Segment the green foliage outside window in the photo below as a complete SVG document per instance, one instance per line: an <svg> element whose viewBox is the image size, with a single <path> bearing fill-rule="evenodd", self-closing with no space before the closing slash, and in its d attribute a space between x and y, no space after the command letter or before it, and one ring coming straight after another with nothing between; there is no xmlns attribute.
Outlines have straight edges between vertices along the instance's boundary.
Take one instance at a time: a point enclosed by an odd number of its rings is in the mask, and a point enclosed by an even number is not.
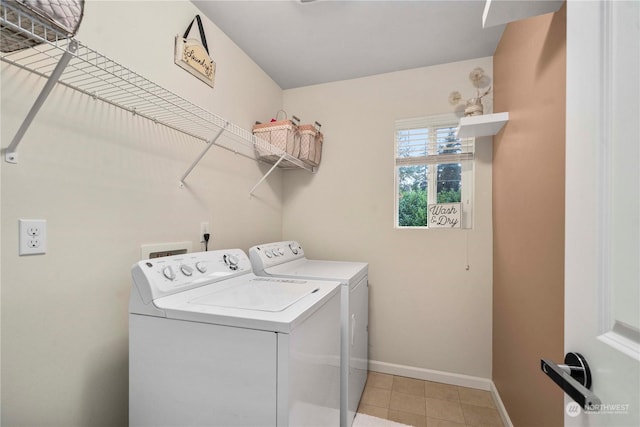
<svg viewBox="0 0 640 427"><path fill-rule="evenodd" d="M450 190L440 191L437 196L437 203L456 203L461 201L461 192L458 187L458 190L448 189Z"/></svg>
<svg viewBox="0 0 640 427"><path fill-rule="evenodd" d="M400 192L398 219L399 226L404 227L423 227L427 225L427 192L424 190L409 190ZM456 190L450 189L448 190L440 191L437 196L437 203L456 203L461 201L461 194L460 189Z"/></svg>
<svg viewBox="0 0 640 427"><path fill-rule="evenodd" d="M422 226L427 226L427 193L423 190L410 190L401 192L400 196L399 205L398 220L399 226L405 227Z"/></svg>

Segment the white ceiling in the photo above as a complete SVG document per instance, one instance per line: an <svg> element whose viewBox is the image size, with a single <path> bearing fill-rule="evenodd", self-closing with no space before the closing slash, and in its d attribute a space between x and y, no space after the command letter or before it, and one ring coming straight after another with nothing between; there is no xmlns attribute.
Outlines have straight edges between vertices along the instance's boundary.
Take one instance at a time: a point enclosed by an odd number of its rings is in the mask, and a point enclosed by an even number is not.
<svg viewBox="0 0 640 427"><path fill-rule="evenodd" d="M504 24L482 29L482 18L485 0L461 1L457 0L441 1L431 0L397 1L365 0L319 0L308 2L296 0L237 0L233 1L191 0L194 4L268 74L282 89L287 89L469 59L489 56L493 54L504 29Z"/></svg>

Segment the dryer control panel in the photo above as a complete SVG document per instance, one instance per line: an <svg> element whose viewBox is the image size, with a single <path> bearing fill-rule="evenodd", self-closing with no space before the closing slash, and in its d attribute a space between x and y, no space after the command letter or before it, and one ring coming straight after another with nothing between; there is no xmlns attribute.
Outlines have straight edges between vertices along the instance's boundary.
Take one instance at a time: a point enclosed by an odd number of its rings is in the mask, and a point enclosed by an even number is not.
<svg viewBox="0 0 640 427"><path fill-rule="evenodd" d="M252 272L250 260L241 249L229 249L204 252L190 253L138 261L132 268L132 277L134 286L145 305L156 299L192 288L209 284L238 275Z"/></svg>
<svg viewBox="0 0 640 427"><path fill-rule="evenodd" d="M256 270L262 270L266 268L301 258L304 258L304 250L298 242L294 241L282 241L258 245L254 246L249 249L249 254L252 264L257 267Z"/></svg>

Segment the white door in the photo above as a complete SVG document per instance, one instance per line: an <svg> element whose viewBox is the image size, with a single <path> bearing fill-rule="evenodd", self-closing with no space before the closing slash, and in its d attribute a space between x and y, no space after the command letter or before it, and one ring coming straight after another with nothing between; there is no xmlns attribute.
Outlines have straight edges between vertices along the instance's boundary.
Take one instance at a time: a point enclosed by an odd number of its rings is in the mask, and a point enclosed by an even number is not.
<svg viewBox="0 0 640 427"><path fill-rule="evenodd" d="M584 356L590 366L593 378L592 390L602 403L591 411L580 410L565 394L565 426L640 426L640 192L640 4L637 0L596 2L569 0L567 7L567 78L566 225L565 302L565 352L578 352Z"/></svg>

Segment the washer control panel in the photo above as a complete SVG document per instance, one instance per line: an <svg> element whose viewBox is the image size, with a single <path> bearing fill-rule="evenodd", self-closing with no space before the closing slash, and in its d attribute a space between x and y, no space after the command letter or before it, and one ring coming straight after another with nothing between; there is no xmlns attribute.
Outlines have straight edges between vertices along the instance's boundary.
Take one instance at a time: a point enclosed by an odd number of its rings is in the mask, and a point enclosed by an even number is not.
<svg viewBox="0 0 640 427"><path fill-rule="evenodd" d="M252 272L250 260L241 249L230 249L177 255L138 261L132 268L132 276L135 286L146 304L154 299L191 288L208 284L237 275Z"/></svg>
<svg viewBox="0 0 640 427"><path fill-rule="evenodd" d="M256 271L259 270L293 260L304 257L304 250L298 242L294 241L282 241L258 245L254 246L249 249L249 255L252 263Z"/></svg>

